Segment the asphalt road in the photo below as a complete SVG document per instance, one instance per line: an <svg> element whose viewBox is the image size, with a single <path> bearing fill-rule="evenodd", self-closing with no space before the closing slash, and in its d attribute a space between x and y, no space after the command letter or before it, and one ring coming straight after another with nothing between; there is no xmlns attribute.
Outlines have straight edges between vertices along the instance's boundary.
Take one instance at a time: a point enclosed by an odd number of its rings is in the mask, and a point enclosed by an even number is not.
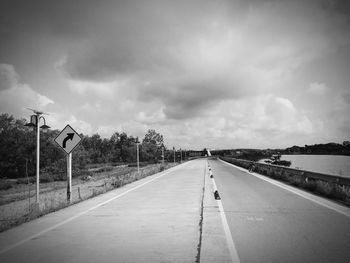
<svg viewBox="0 0 350 263"><path fill-rule="evenodd" d="M29 222L0 234L0 263L33 262L66 262L175 262L233 262L261 263L268 262L348 262L350 258L350 210L318 197L313 197L295 189L287 191L283 185L281 187L220 161L209 160L215 181L209 178L210 171L207 166L207 160L202 159L189 162L64 209ZM219 191L222 202L215 200L212 192L215 185Z"/></svg>
<svg viewBox="0 0 350 263"><path fill-rule="evenodd" d="M195 262L198 255L198 246L200 238L199 224L200 220L206 164L205 159L186 163L128 185L105 194L48 215L0 234L0 263L32 262L59 263L80 262L84 263L91 262L153 262Z"/></svg>
<svg viewBox="0 0 350 263"><path fill-rule="evenodd" d="M345 213L341 213L332 209L332 204L325 207L321 198L314 197L317 203L259 178L253 175L217 160L209 160L215 182L220 194L227 221L240 262L258 263L269 262L350 262L350 214L348 208L342 208Z"/></svg>

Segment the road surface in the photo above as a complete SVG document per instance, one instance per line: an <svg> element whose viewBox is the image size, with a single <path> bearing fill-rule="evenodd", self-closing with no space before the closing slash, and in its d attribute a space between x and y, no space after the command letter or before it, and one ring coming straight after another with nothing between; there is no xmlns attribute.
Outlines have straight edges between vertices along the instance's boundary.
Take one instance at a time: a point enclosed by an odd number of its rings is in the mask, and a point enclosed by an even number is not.
<svg viewBox="0 0 350 263"><path fill-rule="evenodd" d="M341 206L298 190L270 181L264 177L249 173L222 161L201 159L186 163L75 205L24 224L0 234L0 263L33 262L69 263L74 262L153 262L199 262L204 263L253 262L348 262L350 258L350 209ZM212 192L217 188L222 200L215 200ZM210 171L215 176L210 179Z"/></svg>
<svg viewBox="0 0 350 263"><path fill-rule="evenodd" d="M282 188L223 162L218 160L209 160L214 177L215 183L220 194L223 207L236 251L241 262L257 263L269 262L350 262L350 217L349 209L330 204L317 197L312 198L315 202L305 198L303 193L300 195ZM322 202L330 207L325 207Z"/></svg>
<svg viewBox="0 0 350 263"><path fill-rule="evenodd" d="M39 262L61 263L78 262L84 263L93 262L195 262L198 255L198 245L200 238L199 224L200 220L206 162L204 159L183 164L108 193L43 217L0 234L0 262L22 263Z"/></svg>

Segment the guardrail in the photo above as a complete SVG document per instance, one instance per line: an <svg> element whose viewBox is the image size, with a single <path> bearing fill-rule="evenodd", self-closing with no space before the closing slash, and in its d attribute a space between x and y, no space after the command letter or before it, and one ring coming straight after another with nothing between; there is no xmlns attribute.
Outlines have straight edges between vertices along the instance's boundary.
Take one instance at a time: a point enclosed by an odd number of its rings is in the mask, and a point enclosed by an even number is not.
<svg viewBox="0 0 350 263"><path fill-rule="evenodd" d="M254 171L264 175L271 176L277 175L278 176L298 176L306 182L310 179L315 180L320 180L325 182L342 186L350 187L350 178L346 177L330 175L303 170L296 169L285 167L278 166L269 164L259 163L251 161L233 158L225 157L218 157L221 159L228 162L244 168L248 169L252 166L253 162L255 166Z"/></svg>

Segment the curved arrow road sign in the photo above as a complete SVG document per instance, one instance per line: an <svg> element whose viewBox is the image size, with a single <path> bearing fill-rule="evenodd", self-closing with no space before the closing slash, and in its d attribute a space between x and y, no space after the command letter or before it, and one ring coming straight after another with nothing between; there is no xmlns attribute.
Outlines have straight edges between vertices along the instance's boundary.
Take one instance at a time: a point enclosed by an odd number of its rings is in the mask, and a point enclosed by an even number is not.
<svg viewBox="0 0 350 263"><path fill-rule="evenodd" d="M72 141L74 137L74 133L67 133L67 137L64 139L62 144L63 148L66 148L67 142L69 140L71 140Z"/></svg>
<svg viewBox="0 0 350 263"><path fill-rule="evenodd" d="M80 143L82 139L76 131L69 125L67 125L54 140L64 151L68 154L73 151L76 146Z"/></svg>

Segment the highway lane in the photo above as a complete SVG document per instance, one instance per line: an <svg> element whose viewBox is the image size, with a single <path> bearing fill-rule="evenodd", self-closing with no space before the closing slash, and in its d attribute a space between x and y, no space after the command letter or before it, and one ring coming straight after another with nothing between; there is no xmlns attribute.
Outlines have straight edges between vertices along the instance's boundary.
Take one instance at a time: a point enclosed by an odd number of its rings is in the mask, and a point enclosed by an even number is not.
<svg viewBox="0 0 350 263"><path fill-rule="evenodd" d="M240 170L232 166L217 160L209 160L213 173L215 182L220 194L231 234L239 257L240 262L270 262L350 262L350 217L318 204Z"/></svg>
<svg viewBox="0 0 350 263"><path fill-rule="evenodd" d="M0 263L31 262L66 262L172 262L195 262L198 252L198 247L200 236L199 226L206 164L206 160L199 160L186 163L159 174L152 176L81 203L43 217L0 234Z"/></svg>

